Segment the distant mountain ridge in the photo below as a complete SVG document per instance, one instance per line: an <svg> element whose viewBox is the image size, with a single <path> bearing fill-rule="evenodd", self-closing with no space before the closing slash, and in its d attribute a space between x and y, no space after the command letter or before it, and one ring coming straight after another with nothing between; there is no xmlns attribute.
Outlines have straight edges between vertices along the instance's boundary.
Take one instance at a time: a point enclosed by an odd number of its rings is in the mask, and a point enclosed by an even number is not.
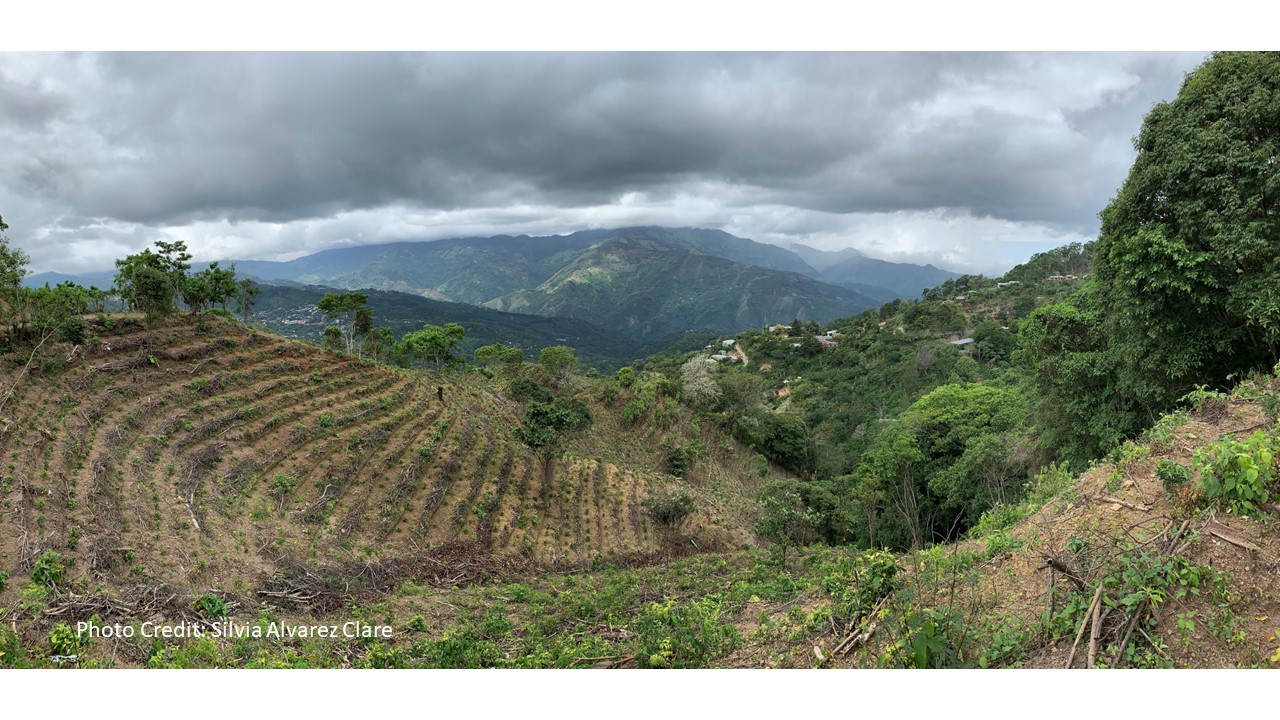
<svg viewBox="0 0 1280 720"><path fill-rule="evenodd" d="M233 264L239 274L278 286L322 286L346 290L365 289L407 293L430 299L515 312L584 320L647 343L687 332L732 332L797 318L822 322L851 315L900 297L918 298L920 291L957 275L933 267L892 263L868 258L855 251L828 253L799 245L791 249L737 237L719 229L640 227L584 230L567 235L468 237L330 249L289 261L223 260L223 266ZM75 275L48 273L28 278L29 285L66 280L109 287L113 271Z"/></svg>
<svg viewBox="0 0 1280 720"><path fill-rule="evenodd" d="M815 269L816 277L825 281L854 288L860 285L876 286L887 289L906 299L919 299L922 290L936 286L950 279L960 277L959 273L941 269L930 264L924 265L891 262L868 257L856 249L848 248L837 251L824 251L794 242L789 248L798 256Z"/></svg>
<svg viewBox="0 0 1280 720"><path fill-rule="evenodd" d="M660 338L691 331L733 332L797 318L823 321L854 314L879 304L876 300L858 292L821 282L799 273L768 269L701 252L675 238L637 231L596 243L546 281L529 290L521 290L485 303L496 309L590 320L637 338Z"/></svg>

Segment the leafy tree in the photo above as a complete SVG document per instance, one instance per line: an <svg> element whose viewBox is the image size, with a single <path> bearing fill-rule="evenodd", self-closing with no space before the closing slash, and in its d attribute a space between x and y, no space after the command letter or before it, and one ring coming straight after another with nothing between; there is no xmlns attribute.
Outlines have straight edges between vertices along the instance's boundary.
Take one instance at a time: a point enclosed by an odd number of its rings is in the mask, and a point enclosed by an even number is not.
<svg viewBox="0 0 1280 720"><path fill-rule="evenodd" d="M0 292L7 307L12 311L16 308L22 280L29 272L27 265L30 261L29 256L20 248L10 246L8 237L0 235ZM0 215L0 233L9 228Z"/></svg>
<svg viewBox="0 0 1280 720"><path fill-rule="evenodd" d="M704 409L714 407L720 402L722 392L712 376L720 370L717 362L703 355L694 355L681 366L682 390L682 397L692 407Z"/></svg>
<svg viewBox="0 0 1280 720"><path fill-rule="evenodd" d="M780 559L780 564L785 567L788 549L812 542L815 529L821 520L814 511L806 507L797 482L781 480L771 482L762 488L759 499L760 515L755 527L757 536L771 544Z"/></svg>
<svg viewBox="0 0 1280 720"><path fill-rule="evenodd" d="M561 345L549 346L542 349L539 356L539 362L556 380L564 380L576 370L579 364L576 354L573 348Z"/></svg>
<svg viewBox="0 0 1280 720"><path fill-rule="evenodd" d="M524 359L523 351L516 347L507 346L500 343L496 343L477 348L474 352L474 358L477 363L483 366L502 365L520 365Z"/></svg>
<svg viewBox="0 0 1280 720"><path fill-rule="evenodd" d="M593 420L589 408L579 401L561 401L552 399L549 403L538 400L531 401L526 409L522 424L515 432L517 438L540 455L544 461L544 478L548 483L553 477L553 461L559 454L570 433L589 426Z"/></svg>
<svg viewBox="0 0 1280 720"><path fill-rule="evenodd" d="M437 370L461 363L461 359L454 355L454 351L464 338L466 329L456 323L448 323L442 327L430 324L424 325L422 329L408 333L402 338L400 344L411 359L429 360Z"/></svg>
<svg viewBox="0 0 1280 720"><path fill-rule="evenodd" d="M855 476L858 486L853 492L869 522L869 540L897 547L919 549L929 542L952 539L979 519L981 513L998 502L1009 502L1016 479L1026 474L1026 460L1015 454L1027 413L1021 398L1015 391L976 384L943 385L915 402L898 421L880 434L863 455Z"/></svg>
<svg viewBox="0 0 1280 720"><path fill-rule="evenodd" d="M673 531L678 529L688 516L695 512L696 508L694 497L685 489L672 489L661 491L651 492L641 500L641 505L648 516L661 526Z"/></svg>
<svg viewBox="0 0 1280 720"><path fill-rule="evenodd" d="M200 312L205 304L218 305L225 310L229 300L236 295L238 288L235 278L234 265L229 268L220 268L218 262L213 262L207 269L186 278L182 290L183 299L194 313Z"/></svg>
<svg viewBox="0 0 1280 720"><path fill-rule="evenodd" d="M973 333L975 357L979 360L992 364L1006 363L1017 346L1017 336L1013 333L992 322L986 321L978 324Z"/></svg>
<svg viewBox="0 0 1280 720"><path fill-rule="evenodd" d="M1034 313L1027 324L1035 345L1044 350L1063 349L1059 357L1037 358L1031 349L1022 355L1046 397L1059 402L1064 376L1053 369L1065 365L1070 375L1092 382L1091 413L1072 412L1058 433L1076 447L1098 453L1152 420L1198 384L1222 388L1231 374L1274 364L1280 355L1280 162L1280 53L1217 53L1186 78L1175 100L1157 104L1146 117L1134 145L1138 155L1115 199L1103 211L1090 282L1062 308ZM1060 332L1084 326L1083 338L1061 337ZM1040 412L1043 422L1053 422L1047 407Z"/></svg>
<svg viewBox="0 0 1280 720"><path fill-rule="evenodd" d="M388 359L395 344L394 334L391 328L383 326L371 329L365 335L361 345L361 355L382 363Z"/></svg>
<svg viewBox="0 0 1280 720"><path fill-rule="evenodd" d="M128 306L145 313L149 325L173 312L175 295L178 287L175 283L172 257L168 260L146 248L143 252L116 260L117 273L115 283L117 293Z"/></svg>
<svg viewBox="0 0 1280 720"><path fill-rule="evenodd" d="M350 292L346 293L328 293L317 303L317 307L326 313L327 317L337 325L346 352L351 355L355 349L355 339L357 335L357 319L366 308L369 297L367 293L359 292Z"/></svg>
<svg viewBox="0 0 1280 720"><path fill-rule="evenodd" d="M249 278L245 278L239 281L235 293L235 297L237 305L237 311L240 315L243 321L247 323L252 313L252 309L256 296L261 293L261 288Z"/></svg>

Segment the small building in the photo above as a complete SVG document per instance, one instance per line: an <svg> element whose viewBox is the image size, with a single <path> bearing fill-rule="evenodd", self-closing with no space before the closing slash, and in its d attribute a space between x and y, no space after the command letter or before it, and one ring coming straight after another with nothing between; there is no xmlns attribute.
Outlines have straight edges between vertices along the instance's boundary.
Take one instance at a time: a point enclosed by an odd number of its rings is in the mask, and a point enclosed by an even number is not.
<svg viewBox="0 0 1280 720"><path fill-rule="evenodd" d="M739 361L737 355L730 355L722 353L718 353L711 356L711 359L718 361L722 361L727 360L733 362Z"/></svg>
<svg viewBox="0 0 1280 720"><path fill-rule="evenodd" d="M1020 281L1008 281L1006 282L1001 282L997 283L997 288L1002 288L1010 286L1019 285L1021 284Z"/></svg>
<svg viewBox="0 0 1280 720"><path fill-rule="evenodd" d="M825 348L835 347L838 344L829 338L824 336L819 335L814 337L822 347Z"/></svg>
<svg viewBox="0 0 1280 720"><path fill-rule="evenodd" d="M733 347L737 342L733 339L729 339L721 341L721 345L726 348Z"/></svg>

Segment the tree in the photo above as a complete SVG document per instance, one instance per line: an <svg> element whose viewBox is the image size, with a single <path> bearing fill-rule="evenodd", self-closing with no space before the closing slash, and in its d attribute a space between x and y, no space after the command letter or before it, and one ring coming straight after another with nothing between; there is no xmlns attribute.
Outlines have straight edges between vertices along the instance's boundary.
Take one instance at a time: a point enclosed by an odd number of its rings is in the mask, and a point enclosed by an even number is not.
<svg viewBox="0 0 1280 720"><path fill-rule="evenodd" d="M357 319L370 297L364 292L350 292L348 293L328 293L317 303L317 307L326 313L327 317L332 321L336 323L346 352L351 355L355 348L356 327Z"/></svg>
<svg viewBox="0 0 1280 720"><path fill-rule="evenodd" d="M553 478L554 467L553 462L558 455L570 432L589 426L594 421L589 409L582 401L572 400L568 401L552 399L548 402L532 400L526 409L522 424L515 432L517 438L541 456L544 461L544 480L549 483Z"/></svg>
<svg viewBox="0 0 1280 720"><path fill-rule="evenodd" d="M395 343L392 328L383 326L371 329L363 338L361 354L373 360L381 362L387 360Z"/></svg>
<svg viewBox="0 0 1280 720"><path fill-rule="evenodd" d="M408 333L402 339L400 344L410 359L427 360L431 361L437 370L460 363L461 359L453 354L465 335L465 329L457 323L447 323L444 327L428 324L420 330Z"/></svg>
<svg viewBox="0 0 1280 720"><path fill-rule="evenodd" d="M723 393L712 377L719 369L718 363L704 355L696 354L681 366L682 392L683 399L694 408L706 409L717 406Z"/></svg>
<svg viewBox="0 0 1280 720"><path fill-rule="evenodd" d="M212 305L218 305L225 311L229 300L237 294L238 286L236 282L234 265L228 268L220 268L218 262L212 262L208 268L187 278L183 290L183 299L194 312L200 311L205 303Z"/></svg>
<svg viewBox="0 0 1280 720"><path fill-rule="evenodd" d="M149 325L173 312L176 288L171 263L161 256L147 249L142 252L116 260L117 274L114 282L117 292L127 306L144 313Z"/></svg>
<svg viewBox="0 0 1280 720"><path fill-rule="evenodd" d="M238 283L235 295L237 306L237 311L240 315L243 321L247 323L252 313L252 309L256 296L261 293L261 289L258 285L248 278L244 278Z"/></svg>
<svg viewBox="0 0 1280 720"><path fill-rule="evenodd" d="M778 480L770 482L762 488L759 498L760 514L755 527L757 536L771 544L779 557L781 566L786 567L788 548L807 544L812 541L815 528L820 524L820 519L814 511L806 507L797 481Z"/></svg>
<svg viewBox="0 0 1280 720"><path fill-rule="evenodd" d="M1152 107L1135 142L1137 156L1115 199L1101 212L1101 231L1095 244L1092 277L1061 309L1034 312L1024 328L1042 350L1062 349L1062 356L1038 358L1033 349L1019 355L1033 372L1044 395L1060 399L1064 376L1053 371L1060 366L1104 392L1089 402L1105 419L1104 426L1084 412L1073 413L1059 433L1077 447L1099 452L1151 422L1197 385L1225 388L1230 375L1274 365L1280 358L1280 211L1280 53L1217 53L1186 78L1176 99ZM1058 333L1083 328L1084 337L1063 337ZM1042 422L1053 423L1051 406L1041 411Z"/></svg>
<svg viewBox="0 0 1280 720"><path fill-rule="evenodd" d="M30 260L29 256L20 248L10 247L8 238L0 234L0 292L5 303L10 311L15 311L22 281L30 271L26 267ZM0 215L0 233L9 228Z"/></svg>
<svg viewBox="0 0 1280 720"><path fill-rule="evenodd" d="M503 365L520 365L524 359L523 351L516 347L507 346L499 343L478 347L473 355L476 362L482 366Z"/></svg>
<svg viewBox="0 0 1280 720"><path fill-rule="evenodd" d="M543 367L557 380L564 380L577 369L579 362L572 347L560 345L555 346L549 346L542 349L539 356L539 364Z"/></svg>
<svg viewBox="0 0 1280 720"><path fill-rule="evenodd" d="M181 295L187 279L187 272L191 267L189 262L192 258L184 241L175 241L171 242L159 240L155 243L157 250L156 254L160 262L160 269L168 275L171 284L170 305L173 299Z"/></svg>

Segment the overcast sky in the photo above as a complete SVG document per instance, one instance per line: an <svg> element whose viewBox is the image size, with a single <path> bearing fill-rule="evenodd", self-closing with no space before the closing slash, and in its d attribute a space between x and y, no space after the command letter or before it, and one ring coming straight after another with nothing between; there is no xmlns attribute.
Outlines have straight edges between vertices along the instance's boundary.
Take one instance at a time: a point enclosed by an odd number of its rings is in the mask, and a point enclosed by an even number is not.
<svg viewBox="0 0 1280 720"><path fill-rule="evenodd" d="M1206 57L1203 53L510 54L0 54L0 207L11 241L31 254L34 272L102 269L159 239L184 239L200 261L224 258L287 259L336 246L469 235L566 233L586 228L643 224L713 227L763 242L801 242L826 249L855 247L876 258L929 263L960 271L997 273L1043 249L1095 237L1099 213L1122 182L1134 155L1131 140L1153 103L1174 98L1184 76Z"/></svg>

